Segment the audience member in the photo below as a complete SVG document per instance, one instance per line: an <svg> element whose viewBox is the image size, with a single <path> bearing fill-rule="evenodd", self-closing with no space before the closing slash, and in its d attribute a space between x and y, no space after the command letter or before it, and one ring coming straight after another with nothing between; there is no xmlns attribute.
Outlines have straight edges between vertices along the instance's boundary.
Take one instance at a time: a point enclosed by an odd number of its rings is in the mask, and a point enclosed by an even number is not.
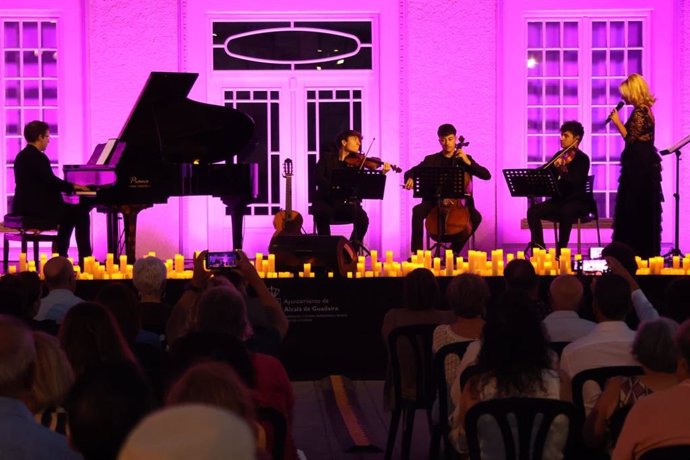
<svg viewBox="0 0 690 460"><path fill-rule="evenodd" d="M690 318L690 276L684 276L673 279L668 285L665 292L665 304L664 315L681 324L686 320Z"/></svg>
<svg viewBox="0 0 690 460"><path fill-rule="evenodd" d="M65 437L53 432L37 423L26 405L31 393L32 378L36 357L35 345L31 332L26 325L16 318L0 315L0 456L8 459L57 460L82 458L69 448Z"/></svg>
<svg viewBox="0 0 690 460"><path fill-rule="evenodd" d="M476 274L464 273L451 280L446 289L446 304L453 311L455 318L452 323L439 325L434 331L432 347L434 352L451 343L479 340L485 323L486 308L490 297L490 290L484 278ZM455 356L449 356L445 365L445 374L450 385L459 372L460 360Z"/></svg>
<svg viewBox="0 0 690 460"><path fill-rule="evenodd" d="M74 374L71 366L57 338L46 333L34 331L33 335L36 351L36 363L31 394L28 405L38 422L56 432L64 435L66 432L67 414L63 406L64 401L74 382Z"/></svg>
<svg viewBox="0 0 690 460"><path fill-rule="evenodd" d="M494 308L489 311L484 329L482 345L476 362L478 374L470 378L457 401L458 391L450 392L456 405L451 420L451 438L462 453L464 449L463 429L466 412L478 402L496 398L529 397L559 399L559 380L558 373L553 367L553 358L539 318L534 310L529 307L531 300L525 293L506 292ZM567 430L562 430L558 431L563 433L545 447L544 458L559 458L554 453L562 450L565 444ZM502 449L501 443L489 442L480 443L488 449L482 453L489 458L497 458L498 453L491 454L487 452L496 448Z"/></svg>
<svg viewBox="0 0 690 460"><path fill-rule="evenodd" d="M405 275L403 286L403 308L393 308L387 311L382 323L382 334L385 341L393 329L404 326L419 324L450 324L454 318L453 312L439 309L441 305L441 293L435 275L429 270L425 268L418 268Z"/></svg>
<svg viewBox="0 0 690 460"><path fill-rule="evenodd" d="M629 283L623 277L615 274L606 274L596 278L593 284L593 310L598 323L590 333L572 342L565 347L561 355L561 371L562 393L567 396L571 395L571 381L573 377L583 370L611 366L637 365L638 364L631 352L631 347L636 333L627 327L624 319L630 308L631 303ZM586 413L590 411L599 396L601 390L595 382L586 382L583 393Z"/></svg>
<svg viewBox="0 0 690 460"><path fill-rule="evenodd" d="M384 316L381 332L385 343L388 344L388 337L394 329L405 326L424 324L434 325L451 323L453 319L453 312L438 309L441 305L441 293L435 275L429 270L425 268L417 268L406 275L403 284L403 307L389 309ZM414 399L416 392L416 372L413 361L413 352L409 343L399 341L397 349L399 360L403 363L401 373L403 398ZM389 362L384 383L384 405L385 409L392 409L394 400L393 385L393 371Z"/></svg>
<svg viewBox="0 0 690 460"><path fill-rule="evenodd" d="M550 307L540 298L539 287L539 279L531 262L524 259L514 259L505 266L504 273L504 278L506 290L512 292L522 292L526 294L531 301L531 306L542 320L550 313Z"/></svg>
<svg viewBox="0 0 690 460"><path fill-rule="evenodd" d="M106 363L89 369L77 379L66 401L66 406L69 416L69 436L71 445L81 453L85 460L114 460L126 438L135 425L154 408L154 400L150 387L138 368L130 362L121 361ZM191 423L181 418L178 422L178 432L182 433L188 429Z"/></svg>
<svg viewBox="0 0 690 460"><path fill-rule="evenodd" d="M115 320L110 312L100 304L92 302L83 302L72 307L65 317L59 332L59 339L77 377L89 369L104 364L125 361L136 365L136 361Z"/></svg>
<svg viewBox="0 0 690 460"><path fill-rule="evenodd" d="M205 460L222 459L245 460L256 460L256 451L253 433L246 421L226 410L201 404L189 404L162 409L146 417L132 432L127 439L118 458L120 460L185 460L190 459Z"/></svg>
<svg viewBox="0 0 690 460"><path fill-rule="evenodd" d="M36 321L51 320L60 324L69 310L75 305L84 301L73 293L76 287L76 279L72 263L66 257L54 257L47 261L43 268L45 282L49 292L45 297L41 299L38 312L35 317Z"/></svg>
<svg viewBox="0 0 690 460"><path fill-rule="evenodd" d="M190 350L198 350L208 355L199 357L214 357L228 353L223 350L234 341L244 341L251 336L252 330L247 318L244 298L238 290L230 284L206 289L199 298L192 315L193 332L173 343L171 350L171 361L175 362L174 357L191 356ZM286 372L281 363L274 357L262 353L254 352L249 355L255 379L254 383L247 382L256 405L274 408L283 414L288 424L288 436L285 455L286 460L295 458L296 452L292 438L292 422L294 406L294 399L290 382ZM230 359L241 362L243 357L239 349ZM244 372L242 368L234 368L242 377Z"/></svg>
<svg viewBox="0 0 690 460"><path fill-rule="evenodd" d="M551 342L569 342L588 334L595 327L595 323L579 317L577 311L582 301L583 295L583 286L579 279L572 275L561 275L552 280L549 290L549 294L552 311L543 321L547 336Z"/></svg>
<svg viewBox="0 0 690 460"><path fill-rule="evenodd" d="M641 454L653 448L675 445L685 445L690 444L690 428L688 422L688 415L690 411L690 321L685 321L676 332L675 341L678 348L679 356L676 373L680 383L666 390L655 392L637 402L629 412L613 453L612 460L626 460L639 458Z"/></svg>
<svg viewBox="0 0 690 460"><path fill-rule="evenodd" d="M163 261L155 257L149 256L137 260L133 268L133 283L139 295L139 299L138 312L142 329L159 335L164 335L166 325L172 311L172 307L163 301L166 287L167 271L166 267Z"/></svg>
<svg viewBox="0 0 690 460"><path fill-rule="evenodd" d="M677 347L674 341L674 337L679 325L666 317L642 323L636 334L631 352L644 369L644 376L616 377L609 380L587 419L583 432L585 442L591 447L614 447L626 416L635 403L640 399L652 393L669 388L678 383L676 372L678 356Z"/></svg>

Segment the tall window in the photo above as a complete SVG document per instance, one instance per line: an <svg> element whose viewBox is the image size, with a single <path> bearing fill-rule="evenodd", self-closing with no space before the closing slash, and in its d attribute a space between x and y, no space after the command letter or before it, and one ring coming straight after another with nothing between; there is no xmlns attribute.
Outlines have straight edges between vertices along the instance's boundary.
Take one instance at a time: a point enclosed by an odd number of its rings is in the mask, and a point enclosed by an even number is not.
<svg viewBox="0 0 690 460"><path fill-rule="evenodd" d="M57 171L59 154L57 141L60 135L58 123L58 104L57 35L58 21L54 18L45 18L17 19L3 19L1 24L0 47L3 56L0 65L0 72L3 89L0 104L3 108L1 122L5 140L0 149L0 162L6 166L4 174L4 189L7 197L7 209L11 209L11 198L14 191L13 161L23 145L23 126L33 120L43 120L49 124L52 138L51 148L46 152Z"/></svg>
<svg viewBox="0 0 690 460"><path fill-rule="evenodd" d="M594 192L600 216L612 217L619 172L620 154L623 148L623 140L613 125L604 125L607 115L620 98L617 86L631 73L645 74L645 31L647 17L604 19L582 17L563 19L527 19L527 109L528 165L533 167L545 163L558 148L559 126L566 120L579 120L584 124L586 134L580 148L591 156L590 174L595 175Z"/></svg>

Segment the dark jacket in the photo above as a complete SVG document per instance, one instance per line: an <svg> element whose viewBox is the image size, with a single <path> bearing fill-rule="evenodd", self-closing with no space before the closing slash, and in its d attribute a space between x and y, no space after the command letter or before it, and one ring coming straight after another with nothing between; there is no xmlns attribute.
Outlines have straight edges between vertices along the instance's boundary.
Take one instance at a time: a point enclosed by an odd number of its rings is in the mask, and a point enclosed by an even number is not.
<svg viewBox="0 0 690 460"><path fill-rule="evenodd" d="M48 158L45 154L32 145L27 145L17 156L14 163L14 174L16 186L12 209L13 214L38 218L58 223L64 203L61 192L73 192L73 185L55 176Z"/></svg>

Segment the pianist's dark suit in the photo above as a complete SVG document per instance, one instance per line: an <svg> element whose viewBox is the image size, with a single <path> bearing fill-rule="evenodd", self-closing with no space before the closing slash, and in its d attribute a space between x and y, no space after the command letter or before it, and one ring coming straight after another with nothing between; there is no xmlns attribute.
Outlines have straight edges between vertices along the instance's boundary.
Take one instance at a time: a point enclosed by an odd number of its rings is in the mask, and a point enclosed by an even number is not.
<svg viewBox="0 0 690 460"><path fill-rule="evenodd" d="M92 253L90 238L90 223L89 208L81 205L73 205L65 203L62 198L62 192L73 192L73 185L55 176L52 170L48 157L33 145L29 145L18 154L14 163L14 173L16 186L12 212L13 214L42 220L59 225L57 251L61 256L67 256L72 231L76 228L76 237L80 259Z"/></svg>

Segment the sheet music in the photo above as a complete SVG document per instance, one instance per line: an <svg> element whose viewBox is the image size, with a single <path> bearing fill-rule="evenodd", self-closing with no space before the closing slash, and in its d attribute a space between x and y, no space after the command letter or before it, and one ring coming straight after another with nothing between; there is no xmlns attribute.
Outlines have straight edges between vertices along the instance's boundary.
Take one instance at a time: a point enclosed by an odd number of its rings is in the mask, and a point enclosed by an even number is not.
<svg viewBox="0 0 690 460"><path fill-rule="evenodd" d="M690 143L690 135L689 135L684 138L675 144L671 146L667 149L660 151L659 153L663 155L673 153L685 146L686 144Z"/></svg>
<svg viewBox="0 0 690 460"><path fill-rule="evenodd" d="M113 138L108 140L105 145L98 158L95 164L99 165L103 165L107 164L107 161L114 149L117 139Z"/></svg>

